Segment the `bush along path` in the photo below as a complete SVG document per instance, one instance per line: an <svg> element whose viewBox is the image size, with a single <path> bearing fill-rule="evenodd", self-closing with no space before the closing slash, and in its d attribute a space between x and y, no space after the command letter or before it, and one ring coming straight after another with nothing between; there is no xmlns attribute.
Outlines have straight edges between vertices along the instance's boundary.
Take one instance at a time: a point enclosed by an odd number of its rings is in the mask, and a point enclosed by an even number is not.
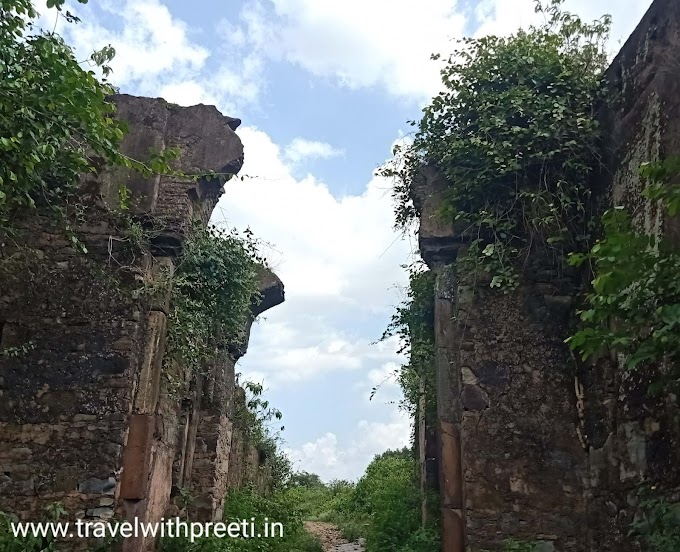
<svg viewBox="0 0 680 552"><path fill-rule="evenodd" d="M339 528L335 525L331 523L318 521L306 521L304 524L305 529L308 533L321 541L324 552L365 552L364 539L360 538L351 543L344 539Z"/></svg>
<svg viewBox="0 0 680 552"><path fill-rule="evenodd" d="M388 451L375 457L357 483L336 480L325 484L317 475L304 472L292 474L283 493L288 502L296 505L300 516L305 520L304 526L307 533L321 542L325 552L432 552L440 549L439 526L436 511L427 516L427 524L423 524L421 512L422 497L419 489L418 466L413 450L404 449L395 451ZM427 502L436 506L437 501L433 498Z"/></svg>

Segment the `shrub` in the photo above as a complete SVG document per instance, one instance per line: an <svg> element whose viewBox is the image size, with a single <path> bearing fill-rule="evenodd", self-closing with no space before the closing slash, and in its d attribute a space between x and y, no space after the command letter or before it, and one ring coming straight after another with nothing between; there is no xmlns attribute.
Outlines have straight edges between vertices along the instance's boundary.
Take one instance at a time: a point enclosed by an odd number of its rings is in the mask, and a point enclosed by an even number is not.
<svg viewBox="0 0 680 552"><path fill-rule="evenodd" d="M366 519L365 534L367 552L428 552L438 548L439 536L436 526L422 528L420 515L421 497L416 478L417 466L409 451L405 449L400 451L389 451L375 457L357 484L352 503L359 514L359 519Z"/></svg>
<svg viewBox="0 0 680 552"><path fill-rule="evenodd" d="M249 489L231 490L225 502L225 522L255 519L255 523L262 522L266 517L271 522L283 523L284 531L282 538L226 538L220 539L215 537L201 538L192 543L187 539L180 538L164 539L161 545L162 552L323 552L320 542L306 533L302 523L302 517L296 506L285 493L277 492L270 496L262 496Z"/></svg>
<svg viewBox="0 0 680 552"><path fill-rule="evenodd" d="M185 369L194 370L203 369L206 362L213 357L218 344L227 341L237 343L243 335L250 313L251 302L258 297L257 263L262 261L257 252L257 244L249 233L244 236L215 227L204 228L197 224L191 229L175 272L168 283L171 287L172 303L168 327L168 354L171 359L180 362Z"/></svg>
<svg viewBox="0 0 680 552"><path fill-rule="evenodd" d="M648 494L640 504L641 514L632 525L632 533L638 537L641 541L649 546L650 552L675 552L680 549L680 503L672 503L665 498L657 495Z"/></svg>
<svg viewBox="0 0 680 552"><path fill-rule="evenodd" d="M419 216L419 206L413 202L412 185L423 165L432 165L442 172L448 183L440 216L459 222L473 241L465 259L473 262L467 272L489 273L491 287L516 285L516 262L537 244L550 246L558 253L580 250L585 240L585 204L589 195L589 173L598 162L596 145L600 129L594 115L594 105L604 94L601 76L607 62L604 47L610 25L609 15L589 24L560 9L564 0L538 0L535 11L545 14L545 22L507 37L491 36L464 39L442 71L444 90L425 108L411 147L397 154L397 160L385 168L384 174L397 177L394 190L397 226L403 227Z"/></svg>
<svg viewBox="0 0 680 552"><path fill-rule="evenodd" d="M680 286L677 275L680 270L680 253L674 243L636 229L629 214L623 208L615 208L602 215L603 235L587 254L574 254L569 258L572 264L581 265L587 262L593 267L592 291L586 296L588 307L580 312L581 326L578 332L567 340L571 347L579 351L583 359L610 349L624 356L626 368L633 369L666 359L670 361L655 377L649 389L651 394L676 390L680 374L677 362L680 356ZM680 171L680 160L671 159L655 164L644 164L642 174L649 179L649 184L643 193L651 199L660 199L660 205L672 215L679 206L680 186L670 184Z"/></svg>

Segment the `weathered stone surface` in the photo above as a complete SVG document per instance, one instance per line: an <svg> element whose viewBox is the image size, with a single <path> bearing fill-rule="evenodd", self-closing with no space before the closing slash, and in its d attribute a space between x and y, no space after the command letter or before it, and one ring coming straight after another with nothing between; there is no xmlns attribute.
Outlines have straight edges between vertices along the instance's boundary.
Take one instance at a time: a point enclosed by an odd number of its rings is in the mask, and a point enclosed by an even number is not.
<svg viewBox="0 0 680 552"><path fill-rule="evenodd" d="M16 245L4 243L0 252L0 348L23 348L27 353L15 356L0 355L0 511L13 512L23 519L39 519L46 504L60 500L71 516L109 519L112 515L157 522L168 510L172 486L192 486L194 495L209 497L209 508L201 515L204 521L220 514L222 498L231 479L230 463L252 466L252 452L246 445L233 452L231 444L235 397L235 358L224 345L208 376L188 373L185 366L166 365L167 372L189 391L181 397L162 376L169 298L168 290L151 297L138 291L143 283L153 286L164 273L172 273L174 256L180 252L186 228L195 222L206 223L228 177L239 170L243 161L243 146L234 131L241 121L223 116L211 106L184 108L156 99L114 95L118 115L131 127L122 144L124 154L145 161L153 150L178 149L175 169L192 174L221 173L217 179L147 178L129 171L105 169L83 176L81 193L87 208L79 236L90 253L80 256L64 237L61 223L35 212L21 219ZM129 208L140 224L151 226L151 217L155 218L152 242L145 245L155 256L133 250L107 206L117 206L123 185L131 192ZM253 316L283 301L283 285L273 273L262 271L264 301L253 309ZM238 479L267 486L266 465ZM140 552L153 546L151 541L127 539L124 552Z"/></svg>
<svg viewBox="0 0 680 552"><path fill-rule="evenodd" d="M256 317L262 313L282 303L285 298L285 293L283 284L276 274L264 266L260 266L258 270L259 288L260 296L251 306L251 315L247 323L247 327L242 342L229 344L229 350L236 360L247 352L250 330Z"/></svg>
<svg viewBox="0 0 680 552"><path fill-rule="evenodd" d="M431 266L446 264L455 259L459 251L471 238L465 234L465 228L443 219L439 214L443 195L447 186L446 178L433 166L428 165L422 168L411 189L412 198L420 219L418 235L419 245L422 258Z"/></svg>
<svg viewBox="0 0 680 552"><path fill-rule="evenodd" d="M465 410L476 411L481 411L486 409L489 405L489 398L487 393L481 388L476 385L464 385L461 397L462 404Z"/></svg>
<svg viewBox="0 0 680 552"><path fill-rule="evenodd" d="M444 497L442 515L445 552L461 550L458 527L470 549L499 550L504 538L539 541L537 550L554 551L628 552L636 549L627 533L640 505L635 490L644 481L661 489L680 488L680 435L677 400L673 397L650 398L645 391L652 374L627 372L612 355L587 365L575 363L565 345L583 276L556 269L538 246L527 261L519 287L511 293L499 294L478 285L476 290L459 284L455 260L467 241L464 230L437 218L447 181L432 167L425 167L412 189L414 204L421 217L419 243L423 259L439 274L435 297L435 330L439 421L456 439L440 436L439 461L441 466L440 483ZM676 61L680 40L680 3L674 0L656 0L606 73L615 103L602 108L600 116L605 138L601 151L607 167L593 177L593 212L597 212L621 204L634 214L637 228L680 242L680 219L665 219L658 205L641 197L640 163L680 153L680 75ZM464 506L459 515L451 507L452 482L458 481L459 464L463 471ZM453 448L460 450L460 462L456 462Z"/></svg>
<svg viewBox="0 0 680 552"><path fill-rule="evenodd" d="M461 444L461 437L458 430L454 424L442 422L440 428L441 450L440 462L442 478L440 489L443 504L446 508L456 510L462 510L463 506L463 498L464 494L461 461L462 457Z"/></svg>
<svg viewBox="0 0 680 552"><path fill-rule="evenodd" d="M239 171L243 163L243 148L240 140L234 132L238 120L223 116L212 106L200 105L184 108L170 104L162 99L141 98L127 95L116 95L112 97L117 107L117 115L128 123L130 131L123 140L121 151L134 159L147 160L153 150L159 154L171 148L179 151L177 168L188 174L206 174L212 172L219 176L210 180L202 178L195 182L191 179L165 176L146 178L133 171L120 169L104 172L96 181L106 204L118 205L120 187L124 186L132 192L130 209L137 214L149 214L165 219L164 229L152 240L158 251L173 254L180 248L184 233L190 220L207 222L227 179Z"/></svg>
<svg viewBox="0 0 680 552"><path fill-rule="evenodd" d="M282 281L268 268L261 266L258 271L260 298L253 306L251 310L255 317L264 312L282 303L285 298L284 287Z"/></svg>
<svg viewBox="0 0 680 552"><path fill-rule="evenodd" d="M468 528L470 544L494 550L504 538L514 537L521 540L535 540L537 535L556 535L555 544L558 550L583 550L585 536L579 534L577 528L584 526L585 502L580 490L586 464L585 455L577 436L570 357L561 335L568 330L557 321L535 323L526 308L526 297L532 294L535 283L527 281L513 294L479 293L466 311L466 330L474 330L474 350L459 352L459 364L469 366L479 380L478 385L464 385L460 398L462 407L469 411L462 421L463 451Z"/></svg>
<svg viewBox="0 0 680 552"><path fill-rule="evenodd" d="M466 550L465 543L465 522L461 512L445 508L442 512L442 550L453 552L463 552Z"/></svg>
<svg viewBox="0 0 680 552"><path fill-rule="evenodd" d="M95 494L113 494L116 487L116 480L113 476L106 479L89 478L78 485L77 490L82 493Z"/></svg>
<svg viewBox="0 0 680 552"><path fill-rule="evenodd" d="M458 369L456 341L458 326L455 315L457 299L455 272L449 267L439 268L435 284L434 319L436 380L437 388L437 411L438 423L436 427L438 446L436 457L439 465L439 488L442 505L442 540L444 549L453 552L461 552L465 549L466 535L464 519L465 496L462 461L463 461L461 426L462 410L460 403L461 375Z"/></svg>
<svg viewBox="0 0 680 552"><path fill-rule="evenodd" d="M123 459L123 469L120 490L120 498L127 500L139 500L146 498L155 426L156 421L154 414L136 414L131 416L128 431L128 436Z"/></svg>
<svg viewBox="0 0 680 552"><path fill-rule="evenodd" d="M150 414L155 412L159 396L163 357L165 350L166 316L163 312L153 311L148 314L146 328L145 342L135 397L134 408L135 412L142 414Z"/></svg>

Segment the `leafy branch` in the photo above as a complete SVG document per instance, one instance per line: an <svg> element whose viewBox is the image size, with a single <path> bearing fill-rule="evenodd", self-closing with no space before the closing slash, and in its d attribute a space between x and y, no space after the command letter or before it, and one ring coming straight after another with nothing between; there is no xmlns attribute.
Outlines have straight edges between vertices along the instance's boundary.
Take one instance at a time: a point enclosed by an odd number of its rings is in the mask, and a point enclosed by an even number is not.
<svg viewBox="0 0 680 552"><path fill-rule="evenodd" d="M383 168L382 175L394 177L395 221L401 228L422 214L413 188L424 166L434 166L443 174L448 184L439 216L456 223L473 240L467 256L470 263L465 272L481 269L488 274L491 287L511 287L516 283L518 263L540 245L561 259L565 253L583 249L587 239L585 208L590 193L587 179L599 160L596 146L600 131L593 105L606 93L601 79L606 63L604 45L611 23L609 15L590 23L560 9L564 0L536 1L536 11L545 14L545 22L507 37L492 36L462 39L442 71L443 91L432 99L418 124L412 145L400 147L394 160Z"/></svg>
<svg viewBox="0 0 680 552"><path fill-rule="evenodd" d="M567 340L572 349L579 351L583 360L609 349L624 355L626 366L631 369L665 359L669 361L663 379L652 384L651 391L663 390L662 380L675 380L680 376L675 366L680 358L680 283L677 276L680 271L680 252L669 242L651 233L640 232L634 228L630 215L621 206L606 212L602 217L604 235L587 254L572 254L569 262L577 267L589 262L594 269L593 290L587 296L588 308L580 311L581 327L578 332ZM680 163L676 157L657 163L644 163L640 173L649 181L643 193L646 197L659 200L662 207L673 213L677 210L680 187L672 182L680 173Z"/></svg>
<svg viewBox="0 0 680 552"><path fill-rule="evenodd" d="M249 231L242 236L234 230L229 231L213 226L204 229L200 224L195 224L188 236L178 264L173 274L167 276L160 285L171 289L171 310L168 321L168 361L174 361L190 372L204 370L206 365L214 356L219 344L236 343L243 339L251 311L252 302L259 300L258 266L264 263L257 250L257 242Z"/></svg>
<svg viewBox="0 0 680 552"><path fill-rule="evenodd" d="M408 362L399 368L396 373L397 380L403 392L401 407L414 417L419 407L423 382L425 387L425 395L426 415L428 420L433 420L436 412L436 387L434 363L434 287L435 277L434 273L424 269L422 263L409 267L409 283L406 300L397 306L389 324L380 341L397 336L400 342L399 354L408 353ZM378 389L373 389L371 399L375 394Z"/></svg>

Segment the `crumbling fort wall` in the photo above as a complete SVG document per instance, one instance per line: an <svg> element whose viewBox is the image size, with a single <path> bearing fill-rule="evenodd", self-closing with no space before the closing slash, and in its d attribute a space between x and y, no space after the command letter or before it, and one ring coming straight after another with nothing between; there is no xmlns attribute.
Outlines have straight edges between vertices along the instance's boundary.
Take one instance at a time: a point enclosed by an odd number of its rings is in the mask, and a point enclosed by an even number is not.
<svg viewBox="0 0 680 552"><path fill-rule="evenodd" d="M504 294L468 280L455 261L471 239L462 228L446 222L438 213L447 184L434 167L426 167L412 190L420 216L419 243L422 257L437 274L435 298L435 327L438 398L438 455L443 525L443 551L499 550L506 538L536 542L540 551L629 551L637 548L629 533L640 504L639 486L656 486L676 498L680 483L680 455L677 395L650 397L646 392L650 379L648 371L626 371L615 354L584 363L573 357L564 341L573 333L576 309L589 280L586 274L569 268L557 270L545 251L538 246L527 261L518 288ZM673 0L656 0L606 72L612 101L601 108L603 167L593 176L593 217L616 205L631 211L637 228L678 242L678 218L667 218L657 204L639 195L644 186L639 174L640 164L680 154L680 4Z"/></svg>
<svg viewBox="0 0 680 552"><path fill-rule="evenodd" d="M267 467L258 462L258 452L243 437L246 429L234 412L244 395L235 382L235 361L245 353L245 345L222 344L211 366L198 375L175 365L169 375L163 366L170 295L168 290L151 295L138 291L157 280L162 272L172 271L188 228L197 221L206 225L228 175L237 173L243 162L243 146L234 131L241 121L221 115L214 107L200 105L184 109L161 100L120 95L114 97L118 116L130 126L122 144L122 152L134 159L147 159L150 150L179 149L175 168L186 173L219 173L222 177L195 181L165 176L146 177L130 170L102 168L98 173L83 176L80 200L86 207L77 230L87 255L77 251L75 243L64 237L63 223L35 213L18 222L16 236L2 244L0 291L0 510L31 520L40 519L44 506L60 501L72 517L106 520L115 516L154 521L173 510L172 498L184 487L194 493L197 520L220 519L227 488L248 483L267 488ZM133 246L109 208L119 202L121 185L130 191L129 211L142 225L161 220L142 250ZM283 301L283 285L274 274L263 268L260 275L262 301L253 307L252 318ZM124 550L137 551L149 548L153 543L128 539Z"/></svg>

